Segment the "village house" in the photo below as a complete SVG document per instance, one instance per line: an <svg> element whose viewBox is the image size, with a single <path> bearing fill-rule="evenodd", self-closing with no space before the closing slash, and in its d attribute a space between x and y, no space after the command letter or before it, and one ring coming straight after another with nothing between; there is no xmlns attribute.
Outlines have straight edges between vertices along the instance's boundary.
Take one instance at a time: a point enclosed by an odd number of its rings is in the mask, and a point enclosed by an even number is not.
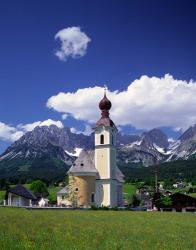
<svg viewBox="0 0 196 250"><path fill-rule="evenodd" d="M42 197L38 202L38 206L40 207L44 207L48 206L49 202L49 199L45 198Z"/></svg>
<svg viewBox="0 0 196 250"><path fill-rule="evenodd" d="M28 189L21 185L18 185L14 187L7 190L6 195L5 205L12 206L31 206L35 203L37 199L35 195L29 190Z"/></svg>
<svg viewBox="0 0 196 250"><path fill-rule="evenodd" d="M114 123L109 116L109 111L112 105L106 96L106 91L103 98L99 103L99 107L101 111L101 118L97 122L94 129L95 133L95 151L90 152L85 150L82 151L77 159L68 172L69 178L69 185L57 193L57 199L58 205L71 205L75 196L77 207L89 207L93 205L99 207L103 206L112 207L118 207L123 206L122 186L124 181L124 176L117 166L116 163L116 137L117 129Z"/></svg>
<svg viewBox="0 0 196 250"><path fill-rule="evenodd" d="M185 183L181 181L181 182L174 183L173 186L175 188L181 189L185 188L186 184Z"/></svg>
<svg viewBox="0 0 196 250"><path fill-rule="evenodd" d="M68 192L67 187L62 188L58 193L57 191L57 206L71 206L71 203L68 199Z"/></svg>
<svg viewBox="0 0 196 250"><path fill-rule="evenodd" d="M196 198L192 197L191 196L180 193L174 193L169 196L171 199L171 203L170 205L166 205L162 204L161 199L158 199L156 202L156 206L160 209L158 210L165 211L184 212L196 212Z"/></svg>

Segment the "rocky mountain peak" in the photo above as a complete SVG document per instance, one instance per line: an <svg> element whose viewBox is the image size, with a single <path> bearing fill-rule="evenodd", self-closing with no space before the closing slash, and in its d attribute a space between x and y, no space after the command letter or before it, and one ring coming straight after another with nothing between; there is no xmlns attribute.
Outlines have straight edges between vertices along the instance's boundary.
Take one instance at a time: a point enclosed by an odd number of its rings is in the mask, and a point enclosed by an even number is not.
<svg viewBox="0 0 196 250"><path fill-rule="evenodd" d="M196 124L193 126L192 126L185 131L179 138L180 141L183 141L191 139L196 140Z"/></svg>
<svg viewBox="0 0 196 250"><path fill-rule="evenodd" d="M168 138L166 134L161 131L160 129L156 128L154 129L153 129L148 132L143 133L142 136L143 144L147 144L149 146L153 146L155 145L161 148L165 148L164 149L168 148L169 144L168 142Z"/></svg>

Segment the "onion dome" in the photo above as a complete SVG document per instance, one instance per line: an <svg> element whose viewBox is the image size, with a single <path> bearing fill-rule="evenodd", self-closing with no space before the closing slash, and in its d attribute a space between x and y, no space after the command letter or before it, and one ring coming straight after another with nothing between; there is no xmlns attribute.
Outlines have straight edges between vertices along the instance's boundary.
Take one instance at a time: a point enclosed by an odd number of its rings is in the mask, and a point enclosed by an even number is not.
<svg viewBox="0 0 196 250"><path fill-rule="evenodd" d="M99 107L101 111L101 118L97 121L96 126L97 127L105 126L106 127L112 127L116 128L116 127L113 121L110 119L109 114L109 110L111 109L112 105L112 104L108 98L107 98L106 94L106 90L105 88L104 95L104 96L102 100L100 101L99 106Z"/></svg>
<svg viewBox="0 0 196 250"><path fill-rule="evenodd" d="M103 99L100 101L99 106L100 110L105 111L103 110L109 111L110 110L112 105L110 101L106 96L106 94L105 92Z"/></svg>

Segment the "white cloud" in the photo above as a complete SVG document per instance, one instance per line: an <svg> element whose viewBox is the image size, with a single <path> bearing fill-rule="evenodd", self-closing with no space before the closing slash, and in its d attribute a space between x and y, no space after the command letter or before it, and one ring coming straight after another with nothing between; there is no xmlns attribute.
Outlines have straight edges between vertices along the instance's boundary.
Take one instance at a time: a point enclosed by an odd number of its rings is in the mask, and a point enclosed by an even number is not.
<svg viewBox="0 0 196 250"><path fill-rule="evenodd" d="M113 119L117 126L131 125L139 129L151 129L155 127L163 127L161 126L173 127L173 129L183 129L183 130L196 123L196 114L195 110L196 104L196 82L191 81L189 82L175 79L170 75L168 74L161 78L155 77L141 76L141 78L132 82L125 91L108 91L108 98L112 101L111 118ZM79 89L73 93L60 93L49 98L47 104L48 107L64 114L73 116L76 120L83 120L92 123L96 122L100 116L100 112L98 108L98 103L103 96L103 88L95 86L87 88Z"/></svg>
<svg viewBox="0 0 196 250"><path fill-rule="evenodd" d="M87 124L85 127L85 129L83 131L79 130L78 131L75 127L71 127L70 130L71 132L77 134L81 134L81 133L85 135L90 135L93 131L91 126Z"/></svg>
<svg viewBox="0 0 196 250"><path fill-rule="evenodd" d="M55 36L55 39L59 39L61 43L61 46L59 50L57 50L55 54L60 60L65 61L66 61L68 57L77 58L81 57L85 55L87 50L88 44L91 40L85 33L81 31L80 27L69 27L59 31Z"/></svg>
<svg viewBox="0 0 196 250"><path fill-rule="evenodd" d="M37 126L46 126L55 125L60 128L63 128L63 125L61 121L55 121L51 119L50 119L43 121L39 121L29 124L20 124L15 127L8 125L4 123L0 122L0 139L3 140L13 142L17 140L22 136L26 133L25 132L31 131Z"/></svg>
<svg viewBox="0 0 196 250"><path fill-rule="evenodd" d="M12 142L20 138L20 137L25 133L21 131L17 131L17 129L4 123L0 122L0 139L7 141L12 141Z"/></svg>

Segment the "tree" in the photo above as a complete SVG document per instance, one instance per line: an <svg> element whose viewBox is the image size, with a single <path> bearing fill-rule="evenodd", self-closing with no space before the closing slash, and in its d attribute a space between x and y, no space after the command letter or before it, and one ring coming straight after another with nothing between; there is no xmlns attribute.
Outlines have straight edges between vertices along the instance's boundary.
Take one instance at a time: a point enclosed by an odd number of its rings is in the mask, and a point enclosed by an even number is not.
<svg viewBox="0 0 196 250"><path fill-rule="evenodd" d="M163 196L162 198L161 196L161 204L165 206L171 206L172 205L172 201L171 197L167 196Z"/></svg>
<svg viewBox="0 0 196 250"><path fill-rule="evenodd" d="M5 179L0 179L0 190L8 190L10 187L8 181Z"/></svg>
<svg viewBox="0 0 196 250"><path fill-rule="evenodd" d="M138 197L134 194L132 196L130 206L131 204L134 208L135 207L140 205L140 201Z"/></svg>
<svg viewBox="0 0 196 250"><path fill-rule="evenodd" d="M46 196L48 195L48 191L46 186L44 182L40 180L36 180L32 182L30 186L30 190L37 195L39 195L41 197Z"/></svg>

